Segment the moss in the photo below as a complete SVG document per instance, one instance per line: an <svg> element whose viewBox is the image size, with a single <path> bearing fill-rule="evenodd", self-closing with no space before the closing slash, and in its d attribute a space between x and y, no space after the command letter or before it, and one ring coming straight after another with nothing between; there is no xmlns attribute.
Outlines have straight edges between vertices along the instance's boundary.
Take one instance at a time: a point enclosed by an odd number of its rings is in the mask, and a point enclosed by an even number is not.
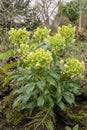
<svg viewBox="0 0 87 130"><path fill-rule="evenodd" d="M7 122L14 125L17 125L22 122L23 119L25 119L27 114L18 112L16 109L13 109L12 105L14 101L15 97L13 94L13 92L11 92L8 96L4 97L3 102L2 100L2 105L0 109L1 116L3 113L3 116L5 116Z"/></svg>
<svg viewBox="0 0 87 130"><path fill-rule="evenodd" d="M67 113L66 114L67 116L70 120L71 121L76 124L76 123L79 124L80 127L85 129L80 129L82 130L87 130L87 101L86 104L80 104L75 107L71 108L67 108Z"/></svg>
<svg viewBox="0 0 87 130"><path fill-rule="evenodd" d="M5 77L4 72L2 76L1 74L2 74L0 69L0 76L1 76L0 78L0 86L1 84L0 91L0 96L2 97L0 103L0 120L1 118L0 124L0 128L1 130L5 127L3 126L7 124L8 126L11 125L13 126L14 125L18 126L25 118L26 120L27 114L28 116L28 112L19 112L15 109L13 109L12 105L15 99L16 95L13 95L13 93L17 86L12 82L8 87L8 85L3 87L3 81L4 80ZM5 123L4 124L2 120L4 120ZM3 80L2 79L2 78L4 79ZM1 83L1 79L2 81Z"/></svg>
<svg viewBox="0 0 87 130"><path fill-rule="evenodd" d="M70 119L72 119L72 120L77 122L78 123L83 124L81 125L86 125L84 124L87 117L86 115L86 117L84 116L73 115L69 115Z"/></svg>
<svg viewBox="0 0 87 130"><path fill-rule="evenodd" d="M8 109L5 114L6 114L6 118L7 122L13 124L13 125L17 125L24 119L24 115L20 113L16 112L18 111Z"/></svg>

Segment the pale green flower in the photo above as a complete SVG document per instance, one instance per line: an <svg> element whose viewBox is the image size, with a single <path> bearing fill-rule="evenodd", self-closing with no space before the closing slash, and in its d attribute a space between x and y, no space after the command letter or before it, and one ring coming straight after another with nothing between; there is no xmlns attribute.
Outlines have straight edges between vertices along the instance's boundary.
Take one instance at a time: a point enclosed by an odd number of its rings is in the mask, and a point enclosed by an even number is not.
<svg viewBox="0 0 87 130"><path fill-rule="evenodd" d="M75 32L75 27L71 27L73 26L69 24L68 26L63 25L61 28L58 28L58 33L62 35L65 39L65 44L67 44L71 42L74 42Z"/></svg>
<svg viewBox="0 0 87 130"><path fill-rule="evenodd" d="M42 68L49 68L50 64L52 61L53 60L50 52L48 51L46 51L41 48L35 51L36 52L31 52L27 55L26 60L27 58L26 63L29 67L28 66L29 70L31 68L37 69Z"/></svg>
<svg viewBox="0 0 87 130"><path fill-rule="evenodd" d="M46 42L46 40L49 34L50 30L49 30L45 27L46 28L41 28L39 26L34 34L34 36L33 36L35 40L35 42L40 43Z"/></svg>
<svg viewBox="0 0 87 130"><path fill-rule="evenodd" d="M82 72L85 70L85 66L83 61L81 62L77 59L73 59L75 58L71 59L67 59L65 65L64 63L65 73L68 74L71 78L76 77L81 77L82 76Z"/></svg>
<svg viewBox="0 0 87 130"><path fill-rule="evenodd" d="M15 29L12 28L9 32L9 36L11 37L9 37L14 44L18 46L20 46L20 44L24 44L29 42L29 38L30 32L28 32L25 28L23 29L17 29L19 30Z"/></svg>
<svg viewBox="0 0 87 130"><path fill-rule="evenodd" d="M63 38L61 34L57 34L53 36L49 36L48 39L48 43L54 48L55 52L57 51L61 51L60 50L65 48L65 40L64 36Z"/></svg>

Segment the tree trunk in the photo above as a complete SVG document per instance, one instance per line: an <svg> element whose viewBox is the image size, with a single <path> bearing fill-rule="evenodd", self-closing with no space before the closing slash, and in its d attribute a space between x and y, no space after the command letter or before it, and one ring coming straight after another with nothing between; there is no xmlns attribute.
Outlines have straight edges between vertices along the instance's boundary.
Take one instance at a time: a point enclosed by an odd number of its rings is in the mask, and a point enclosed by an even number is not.
<svg viewBox="0 0 87 130"><path fill-rule="evenodd" d="M80 35L82 32L82 0L79 0L79 28L78 29Z"/></svg>

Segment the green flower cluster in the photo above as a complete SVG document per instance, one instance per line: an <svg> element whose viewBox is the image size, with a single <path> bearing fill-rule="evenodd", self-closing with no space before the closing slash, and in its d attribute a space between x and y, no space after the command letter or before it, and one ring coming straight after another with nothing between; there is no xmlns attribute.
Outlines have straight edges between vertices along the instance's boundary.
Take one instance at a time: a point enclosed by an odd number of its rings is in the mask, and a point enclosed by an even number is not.
<svg viewBox="0 0 87 130"><path fill-rule="evenodd" d="M17 50L17 51L20 55L21 53L23 57L23 55L28 55L32 50L33 52L35 48L36 50L36 45L34 44L31 45L27 44L20 44L20 48L18 49Z"/></svg>
<svg viewBox="0 0 87 130"><path fill-rule="evenodd" d="M30 49L28 44L20 44L20 48L18 49L17 50L18 53L25 55L27 55L28 51L29 53L29 49Z"/></svg>
<svg viewBox="0 0 87 130"><path fill-rule="evenodd" d="M24 63L27 64L27 69L31 69L32 68L36 69L45 68L49 68L50 64L52 60L52 57L50 52L48 51L43 50L42 48L39 49L34 52L30 52L27 56L25 60L24 58Z"/></svg>
<svg viewBox="0 0 87 130"><path fill-rule="evenodd" d="M71 59L67 59L65 64L64 65L65 70L65 74L69 74L67 75L71 77L71 78L76 77L81 77L82 76L82 72L85 70L85 66L83 61L81 62L77 59L73 59L75 58Z"/></svg>
<svg viewBox="0 0 87 130"><path fill-rule="evenodd" d="M45 42L49 34L50 30L49 31L46 27L44 28L39 28L39 26L34 34L34 36L35 42L40 43L41 43Z"/></svg>
<svg viewBox="0 0 87 130"><path fill-rule="evenodd" d="M17 49L18 54L22 55L21 56L20 58L20 62L18 63L21 63L21 61L24 67L28 66L28 64L26 63L28 63L27 58L27 57L31 52L32 54L32 50L33 52L35 48L36 50L36 46L34 44L30 46L27 44L20 44L20 48ZM27 62L25 62L26 60Z"/></svg>
<svg viewBox="0 0 87 130"><path fill-rule="evenodd" d="M64 36L63 38L61 34L57 34L53 36L49 36L48 41L49 44L53 47L56 52L60 51L60 50L65 48L65 40Z"/></svg>
<svg viewBox="0 0 87 130"><path fill-rule="evenodd" d="M20 46L20 44L25 43L23 44L28 43L29 39L29 36L30 32L28 32L25 28L23 29L18 29L20 30L14 29L12 28L9 32L9 36L11 37L9 37L12 41L12 42L18 46Z"/></svg>
<svg viewBox="0 0 87 130"><path fill-rule="evenodd" d="M75 27L71 27L73 26L69 24L68 26L62 26L62 28L58 28L58 33L62 35L62 37L66 38L65 39L65 44L67 44L71 42L73 42L75 34Z"/></svg>

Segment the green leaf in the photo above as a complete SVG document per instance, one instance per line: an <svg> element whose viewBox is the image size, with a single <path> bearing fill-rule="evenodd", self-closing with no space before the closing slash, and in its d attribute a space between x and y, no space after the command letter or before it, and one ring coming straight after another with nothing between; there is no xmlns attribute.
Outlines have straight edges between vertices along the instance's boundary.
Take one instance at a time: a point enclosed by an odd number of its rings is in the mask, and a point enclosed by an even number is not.
<svg viewBox="0 0 87 130"><path fill-rule="evenodd" d="M9 64L6 64L3 68L4 71L6 71L13 67L17 66L17 62L13 62Z"/></svg>
<svg viewBox="0 0 87 130"><path fill-rule="evenodd" d="M65 129L68 130L73 130L68 126L66 126Z"/></svg>
<svg viewBox="0 0 87 130"><path fill-rule="evenodd" d="M26 95L26 93L29 97L29 93L30 95L33 90L34 90L35 86L32 82L30 83L29 83L24 86L23 86L20 88L14 91L14 95L15 93L19 94L23 94Z"/></svg>
<svg viewBox="0 0 87 130"><path fill-rule="evenodd" d="M15 73L17 72L14 73L11 75L12 79L18 79L20 77L19 73Z"/></svg>
<svg viewBox="0 0 87 130"><path fill-rule="evenodd" d="M73 94L68 92L65 92L63 96L67 102L71 105L75 103L74 100L75 102L75 98Z"/></svg>
<svg viewBox="0 0 87 130"><path fill-rule="evenodd" d="M40 98L37 99L37 104L39 107L44 105L44 99L42 95L38 97Z"/></svg>
<svg viewBox="0 0 87 130"><path fill-rule="evenodd" d="M53 107L54 106L54 102L52 98L50 97L52 96L48 96L49 104L50 102L50 107Z"/></svg>
<svg viewBox="0 0 87 130"><path fill-rule="evenodd" d="M13 94L17 94L15 93L19 94L23 93L25 91L25 87L22 87L20 88L16 90L15 90Z"/></svg>
<svg viewBox="0 0 87 130"><path fill-rule="evenodd" d="M37 85L41 91L43 91L45 86L46 86L45 80L43 79L41 79L41 80L37 82Z"/></svg>
<svg viewBox="0 0 87 130"><path fill-rule="evenodd" d="M22 80L22 83L25 78L24 76L22 77L18 77L17 82L21 82Z"/></svg>
<svg viewBox="0 0 87 130"><path fill-rule="evenodd" d="M44 95L48 95L49 94L49 90L47 89L44 90Z"/></svg>
<svg viewBox="0 0 87 130"><path fill-rule="evenodd" d="M30 83L25 86L27 86L26 90L26 94L29 95L31 92L32 94L33 89L34 91L35 85L32 83Z"/></svg>
<svg viewBox="0 0 87 130"><path fill-rule="evenodd" d="M18 71L24 74L28 73L29 72L25 69L21 67L17 69L19 70Z"/></svg>
<svg viewBox="0 0 87 130"><path fill-rule="evenodd" d="M54 130L54 125L52 121L51 120L47 120L46 125L47 130Z"/></svg>
<svg viewBox="0 0 87 130"><path fill-rule="evenodd" d="M62 97L62 88L61 90L62 87L59 83L57 86L56 98L57 96L57 103L59 103L61 101Z"/></svg>
<svg viewBox="0 0 87 130"><path fill-rule="evenodd" d="M42 45L42 48L45 50L47 50L49 46L48 44L44 44L46 45Z"/></svg>
<svg viewBox="0 0 87 130"><path fill-rule="evenodd" d="M74 83L70 83L68 84L71 89L71 90L74 94L79 95L81 94L81 89L78 84Z"/></svg>
<svg viewBox="0 0 87 130"><path fill-rule="evenodd" d="M23 100L23 96L21 95L19 96L15 99L15 100L13 104L13 108L17 107L22 100Z"/></svg>
<svg viewBox="0 0 87 130"><path fill-rule="evenodd" d="M74 130L78 130L79 129L79 125L78 124L74 126L73 129Z"/></svg>
<svg viewBox="0 0 87 130"><path fill-rule="evenodd" d="M27 81L29 81L31 79L32 75L32 74L28 75L27 76Z"/></svg>
<svg viewBox="0 0 87 130"><path fill-rule="evenodd" d="M29 99L31 95L31 93L28 95L24 95L23 98L22 103L25 104L26 104Z"/></svg>
<svg viewBox="0 0 87 130"><path fill-rule="evenodd" d="M29 103L28 107L29 105L28 109L29 107L29 115L31 115L34 110L34 109L36 106L36 101L31 101L33 102Z"/></svg>
<svg viewBox="0 0 87 130"><path fill-rule="evenodd" d="M3 86L4 86L8 85L11 80L12 80L12 77L10 75L6 77L4 81Z"/></svg>
<svg viewBox="0 0 87 130"><path fill-rule="evenodd" d="M57 72L51 70L49 73L53 78L58 79L59 79L59 74L58 76Z"/></svg>
<svg viewBox="0 0 87 130"><path fill-rule="evenodd" d="M64 111L65 110L65 106L63 102L61 100L57 105Z"/></svg>
<svg viewBox="0 0 87 130"><path fill-rule="evenodd" d="M57 61L56 54L54 53L52 53L52 56L55 63Z"/></svg>
<svg viewBox="0 0 87 130"><path fill-rule="evenodd" d="M56 86L56 81L50 76L46 76L46 80L48 81L50 85Z"/></svg>
<svg viewBox="0 0 87 130"><path fill-rule="evenodd" d="M5 60L14 55L14 51L16 50L11 49L3 53L0 53L0 60Z"/></svg>

